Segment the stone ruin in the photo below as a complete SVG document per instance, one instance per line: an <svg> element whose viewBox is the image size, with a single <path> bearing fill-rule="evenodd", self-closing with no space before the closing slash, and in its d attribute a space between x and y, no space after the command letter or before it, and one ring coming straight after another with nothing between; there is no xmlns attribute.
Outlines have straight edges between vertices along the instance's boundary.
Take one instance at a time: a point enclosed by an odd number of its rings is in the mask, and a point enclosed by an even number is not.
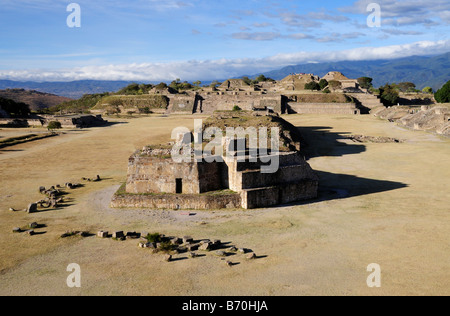
<svg viewBox="0 0 450 316"><path fill-rule="evenodd" d="M370 113L377 117L388 120L391 122L395 122L399 125L412 130L418 130L431 132L446 137L450 137L450 108L447 106L436 105L438 106L394 106L386 108L384 107L379 107L372 110Z"/></svg>
<svg viewBox="0 0 450 316"><path fill-rule="evenodd" d="M349 79L339 72L331 72L322 78L313 74L292 74L279 81L268 81L250 85L242 79L227 79L219 87L208 87L200 88L194 91L187 91L179 93L169 88L161 89L154 88L149 92L149 96L164 96L167 102L167 106L161 106L148 101L148 106L154 114L212 114L216 111L231 111L235 106L247 111L268 111L280 114L306 114L310 113L319 114L358 115L381 104L379 98L368 93L368 91L360 87L356 79ZM350 95L353 101L345 102L327 101L327 98L322 98L326 101L320 101L320 96L325 94L320 91L305 90L305 84L312 82L318 82L323 78L340 82L340 88L329 87L332 95ZM311 102L297 102L292 98L298 93L315 95L319 100ZM102 113L107 104L100 101L97 108L91 111ZM120 110L139 114L139 107L129 107Z"/></svg>
<svg viewBox="0 0 450 316"><path fill-rule="evenodd" d="M239 153L235 148L239 139L225 139L224 144L226 151L236 151L212 162L207 162L204 156L201 160L193 159L189 162L177 162L172 159L170 146L166 148L145 148L129 157L127 182L114 196L111 205L118 208L185 209L212 209L235 208L251 209L272 206L316 198L318 194L318 176L300 154L300 144L296 143L292 136L297 131L284 129L279 132L285 147L269 154L278 159L279 165L275 173L265 173L261 171L268 165L266 157L258 153L257 159L250 159L248 141L241 139L245 144L244 152ZM265 117L278 123L284 128L289 124L279 117L270 115ZM227 119L221 116L221 122L226 125ZM258 122L257 118L253 122ZM287 124L283 126L283 121Z"/></svg>
<svg viewBox="0 0 450 316"><path fill-rule="evenodd" d="M84 128L102 126L106 125L108 122L102 118L101 114L95 115L84 114L82 115L31 115L30 117L18 118L0 118L0 126L9 127L47 127L50 122L55 121L60 122L63 128Z"/></svg>

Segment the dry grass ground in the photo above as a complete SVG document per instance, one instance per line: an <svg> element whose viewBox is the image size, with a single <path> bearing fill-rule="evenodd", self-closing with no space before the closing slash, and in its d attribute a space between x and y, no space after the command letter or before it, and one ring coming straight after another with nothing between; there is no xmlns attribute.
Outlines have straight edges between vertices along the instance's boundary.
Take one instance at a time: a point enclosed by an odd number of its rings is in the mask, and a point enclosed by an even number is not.
<svg viewBox="0 0 450 316"><path fill-rule="evenodd" d="M126 176L127 158L136 150L147 144L156 144L167 140L173 127L184 126L193 128L192 116L152 117L129 120L111 127L68 131L62 136L20 145L0 151L0 295L287 295L450 295L450 249L449 178L450 140L421 132L408 131L369 116L338 116L295 115L286 117L292 123L299 126L308 143L309 162L321 177L321 197L316 201L268 209L196 212L196 216L185 216L176 211L118 210L108 208L110 197ZM107 239L73 237L64 240L58 237L67 230L88 230L95 232L102 229L158 232L170 235L217 239L254 250L261 258L249 261L239 254L227 258L237 264L230 268L211 254L193 259L184 254L176 255L180 260L168 263L159 256L137 247L137 241L119 242ZM83 182L85 186L70 192L66 206L56 210L32 214L8 211L10 207L23 210L28 204L41 198L37 188L68 182L81 182L81 177L94 177L98 174L105 179L99 183ZM341 137L350 134L403 138L405 143L369 144L354 143ZM382 270L382 288L367 288L367 265L378 262ZM71 262L81 266L82 287L78 289L67 288L67 268ZM12 227L25 225L32 222L46 224L39 235L12 234Z"/></svg>

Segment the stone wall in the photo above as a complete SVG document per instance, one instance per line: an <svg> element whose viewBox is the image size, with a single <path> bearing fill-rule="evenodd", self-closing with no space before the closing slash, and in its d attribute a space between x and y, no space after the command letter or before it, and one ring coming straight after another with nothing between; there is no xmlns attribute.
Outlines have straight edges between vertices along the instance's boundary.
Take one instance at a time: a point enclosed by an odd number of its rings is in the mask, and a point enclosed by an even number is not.
<svg viewBox="0 0 450 316"><path fill-rule="evenodd" d="M255 162L249 161L250 156L246 156L246 161L238 161L236 157L225 157L224 162L216 162L208 163L204 161L197 162L192 158L191 162L176 162L170 157L171 149L160 148L154 149L149 147L131 156L129 160L128 173L125 191L126 199L119 193L112 204L122 207L171 208L181 208L204 209L234 207L250 208L271 206L316 197L319 178L307 162L296 151L290 152L283 152L271 157L272 163L278 161L273 165L279 169L274 173L263 173L262 166L270 163L264 163L259 160ZM239 202L234 194L231 200L223 197L223 189L240 194Z"/></svg>
<svg viewBox="0 0 450 316"><path fill-rule="evenodd" d="M241 195L242 197L242 207L246 209L250 209L286 204L299 201L317 198L318 194L318 181L305 179L296 183L291 183L279 186L252 189L243 191Z"/></svg>
<svg viewBox="0 0 450 316"><path fill-rule="evenodd" d="M201 194L197 195L187 194L180 195L166 194L155 195L133 194L117 194L113 196L111 203L111 207L116 208L139 208L162 209L184 209L203 210L214 209L237 208L241 208L241 195L236 193L222 193L218 194Z"/></svg>
<svg viewBox="0 0 450 316"><path fill-rule="evenodd" d="M176 163L170 159L135 155L129 159L126 189L127 193L169 193L173 194L176 193L176 179L182 179L182 194L200 194L199 173L196 163Z"/></svg>
<svg viewBox="0 0 450 316"><path fill-rule="evenodd" d="M307 103L289 102L288 105L288 113L309 114L328 114L351 115L359 115L360 111L354 103Z"/></svg>
<svg viewBox="0 0 450 316"><path fill-rule="evenodd" d="M239 106L242 110L251 111L255 108L272 108L274 112L281 113L282 111L282 96L275 94L264 94L261 92L250 92L252 91L244 92L232 92L226 91L228 92L215 92L203 93L199 95L199 108L204 113L212 113L215 111L228 111L232 110L234 106Z"/></svg>
<svg viewBox="0 0 450 316"><path fill-rule="evenodd" d="M302 179L316 179L316 177L313 173L312 169L306 163L302 165L286 166L281 166L276 173L271 174L267 173L261 173L259 170L255 171L248 171L242 173L242 185L241 190L257 188L263 186L285 185L286 184L296 182Z"/></svg>
<svg viewBox="0 0 450 316"><path fill-rule="evenodd" d="M36 119L21 119L7 118L3 118L1 119L0 120L0 126L7 127L41 127L45 125L45 124L44 120Z"/></svg>
<svg viewBox="0 0 450 316"><path fill-rule="evenodd" d="M169 112L175 113L179 113L178 112L191 114L195 112L196 111L197 103L197 97L194 93L194 95L170 95L169 110Z"/></svg>

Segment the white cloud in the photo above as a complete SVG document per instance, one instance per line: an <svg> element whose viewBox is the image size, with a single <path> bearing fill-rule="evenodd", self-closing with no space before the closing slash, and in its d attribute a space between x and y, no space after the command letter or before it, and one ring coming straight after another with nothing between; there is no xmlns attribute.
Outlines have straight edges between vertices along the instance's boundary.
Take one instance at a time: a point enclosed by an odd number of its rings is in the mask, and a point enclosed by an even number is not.
<svg viewBox="0 0 450 316"><path fill-rule="evenodd" d="M433 42L425 41L406 44L381 47L364 47L353 49L337 51L305 52L298 52L287 54L279 54L265 58L224 59L199 61L195 60L167 63L150 63L92 66L64 69L50 70L46 69L24 70L0 70L0 78L14 80L53 81L67 81L92 79L99 80L156 81L169 81L179 78L186 80L207 80L222 79L267 71L290 65L312 62L331 62L329 61L392 59L416 55L427 55L444 53L450 51L450 40Z"/></svg>
<svg viewBox="0 0 450 316"><path fill-rule="evenodd" d="M231 38L245 40L264 41L268 41L276 39L281 37L281 34L277 32L241 32L237 33L233 33Z"/></svg>
<svg viewBox="0 0 450 316"><path fill-rule="evenodd" d="M445 22L446 17L441 15L441 13L450 10L450 2L447 0L379 0L359 0L354 2L352 6L342 7L339 9L341 12L352 13L367 15L367 8L369 4L375 2L379 4L381 8L382 17L385 24L401 26L404 25L421 25L430 26L438 24L439 16L440 20Z"/></svg>

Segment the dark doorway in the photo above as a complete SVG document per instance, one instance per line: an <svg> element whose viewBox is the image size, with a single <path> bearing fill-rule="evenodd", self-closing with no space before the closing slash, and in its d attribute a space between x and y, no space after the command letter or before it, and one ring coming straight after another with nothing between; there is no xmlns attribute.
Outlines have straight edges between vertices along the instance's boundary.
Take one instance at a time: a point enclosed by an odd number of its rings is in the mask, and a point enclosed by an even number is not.
<svg viewBox="0 0 450 316"><path fill-rule="evenodd" d="M183 192L183 180L181 179L176 179L176 194L182 194Z"/></svg>

